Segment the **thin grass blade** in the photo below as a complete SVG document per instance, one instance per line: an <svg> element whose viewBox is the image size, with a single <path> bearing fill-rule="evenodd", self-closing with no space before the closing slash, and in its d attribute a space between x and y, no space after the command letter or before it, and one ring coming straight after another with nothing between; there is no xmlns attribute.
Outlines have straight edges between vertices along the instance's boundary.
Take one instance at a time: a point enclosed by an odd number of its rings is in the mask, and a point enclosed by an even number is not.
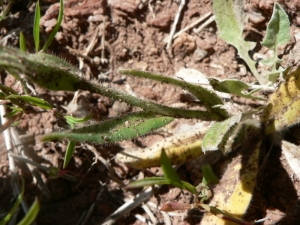
<svg viewBox="0 0 300 225"><path fill-rule="evenodd" d="M38 200L36 199L30 208L26 215L18 224L19 225L27 225L32 224L32 223L36 218L40 209L40 206Z"/></svg>
<svg viewBox="0 0 300 225"><path fill-rule="evenodd" d="M24 195L25 187L25 182L23 178L21 178L22 183L21 187L21 191L20 195L19 195L17 200L14 204L13 206L2 221L0 221L0 225L5 225L11 218L13 214L14 214L18 207L20 205Z"/></svg>
<svg viewBox="0 0 300 225"><path fill-rule="evenodd" d="M34 26L33 33L35 45L35 49L37 53L39 50L40 37L39 34L40 36L40 31L39 27L40 23L40 5L38 0L36 4L36 5L34 21Z"/></svg>
<svg viewBox="0 0 300 225"><path fill-rule="evenodd" d="M70 161L70 160L72 157L75 149L76 143L75 141L70 141L68 144L67 149L65 155L63 169L65 169Z"/></svg>
<svg viewBox="0 0 300 225"><path fill-rule="evenodd" d="M20 43L20 50L24 52L26 52L27 48L26 50L26 40L24 35L22 31L20 33L20 38L19 43L20 41L19 45Z"/></svg>
<svg viewBox="0 0 300 225"><path fill-rule="evenodd" d="M49 47L56 35L61 25L62 20L63 18L64 8L64 4L63 0L60 0L60 7L57 23L50 34L49 38L47 40L42 49L43 52Z"/></svg>

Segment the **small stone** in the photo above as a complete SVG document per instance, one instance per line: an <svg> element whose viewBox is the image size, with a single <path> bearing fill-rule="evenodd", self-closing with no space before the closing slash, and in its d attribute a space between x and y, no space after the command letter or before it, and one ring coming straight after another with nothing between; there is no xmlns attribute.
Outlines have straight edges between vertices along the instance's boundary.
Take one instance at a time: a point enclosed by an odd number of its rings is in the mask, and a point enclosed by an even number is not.
<svg viewBox="0 0 300 225"><path fill-rule="evenodd" d="M199 49L205 50L207 51L212 50L215 44L214 40L211 40L203 39L199 37L197 37L196 40L196 44Z"/></svg>
<svg viewBox="0 0 300 225"><path fill-rule="evenodd" d="M208 55L208 52L205 50L198 48L194 51L193 58L194 62L196 62L196 63L201 61L203 59Z"/></svg>
<svg viewBox="0 0 300 225"><path fill-rule="evenodd" d="M120 114L122 114L128 112L130 110L130 106L126 103L125 102L115 101L112 107L112 109L115 113Z"/></svg>
<svg viewBox="0 0 300 225"><path fill-rule="evenodd" d="M175 54L178 58L179 55L182 55L182 57L186 56L188 53L192 52L196 49L196 45L195 42L194 37L191 37L193 36L186 34L188 33L183 33L177 38L175 40L172 46L172 47L174 50L174 56Z"/></svg>
<svg viewBox="0 0 300 225"><path fill-rule="evenodd" d="M147 63L143 61L140 61L135 64L136 69L145 71L146 69L147 71L148 65Z"/></svg>
<svg viewBox="0 0 300 225"><path fill-rule="evenodd" d="M156 18L150 20L150 24L155 27L165 29L163 28L168 28L170 26L171 22L171 15L167 13L162 13L164 14L158 14Z"/></svg>
<svg viewBox="0 0 300 225"><path fill-rule="evenodd" d="M138 5L137 1L133 0L121 0L123 1L115 0L112 0L108 1L109 5L114 9L117 15L122 16L131 15L135 15L137 10L138 10Z"/></svg>
<svg viewBox="0 0 300 225"><path fill-rule="evenodd" d="M252 11L248 13L249 17L249 19L252 23L257 24L261 23L261 22L265 21L265 17L263 16L259 13Z"/></svg>

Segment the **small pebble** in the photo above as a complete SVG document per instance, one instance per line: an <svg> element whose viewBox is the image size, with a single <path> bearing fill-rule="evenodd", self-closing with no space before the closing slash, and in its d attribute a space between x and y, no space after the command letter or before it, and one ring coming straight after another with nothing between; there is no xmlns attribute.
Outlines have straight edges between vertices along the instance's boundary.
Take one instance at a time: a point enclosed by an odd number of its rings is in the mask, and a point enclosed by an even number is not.
<svg viewBox="0 0 300 225"><path fill-rule="evenodd" d="M196 62L196 63L201 61L203 59L208 55L208 52L202 49L198 48L194 51L193 58L194 62Z"/></svg>

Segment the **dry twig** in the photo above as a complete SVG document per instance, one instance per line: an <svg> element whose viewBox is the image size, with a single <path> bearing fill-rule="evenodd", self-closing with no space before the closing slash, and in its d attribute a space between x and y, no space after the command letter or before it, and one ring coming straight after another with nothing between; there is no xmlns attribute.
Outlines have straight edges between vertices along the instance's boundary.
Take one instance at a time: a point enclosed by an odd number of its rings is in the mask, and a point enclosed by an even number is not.
<svg viewBox="0 0 300 225"><path fill-rule="evenodd" d="M179 20L179 18L181 14L182 10L184 7L186 2L185 0L181 0L181 3L180 4L176 15L175 18L170 34L166 49L169 49L171 45L173 38L173 37L175 33L176 27Z"/></svg>
<svg viewBox="0 0 300 225"><path fill-rule="evenodd" d="M199 24L199 23L203 21L210 16L211 16L212 13L210 12L206 14L194 22L187 26L183 29L176 33L173 37L173 39L174 39L183 33L194 27Z"/></svg>
<svg viewBox="0 0 300 225"><path fill-rule="evenodd" d="M145 201L151 197L153 193L153 188L151 187L148 188L142 191L138 194L134 198L130 200L125 203L120 207L112 214L108 217L106 219L103 224L104 225L110 225L115 223L117 219L118 219L124 215L125 215L140 205Z"/></svg>

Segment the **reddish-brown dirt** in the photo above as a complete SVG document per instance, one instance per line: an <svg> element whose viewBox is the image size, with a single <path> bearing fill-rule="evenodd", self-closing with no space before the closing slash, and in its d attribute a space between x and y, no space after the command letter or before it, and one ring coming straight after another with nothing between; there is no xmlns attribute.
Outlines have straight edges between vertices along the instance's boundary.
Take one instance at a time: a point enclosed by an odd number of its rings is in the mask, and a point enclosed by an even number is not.
<svg viewBox="0 0 300 225"><path fill-rule="evenodd" d="M182 105L189 106L188 96L178 88L151 81L122 76L118 72L119 67L143 70L174 76L181 68L189 68L199 70L208 77L227 78L238 78L248 83L256 80L248 71L246 65L238 56L235 48L228 45L217 36L217 28L215 22L209 23L199 34L193 31L194 27L174 39L170 48L166 49L169 34L180 3L175 1L125 0L70 0L65 2L65 12L63 22L55 40L50 47L49 52L61 57L80 68L83 77L97 83L109 83L112 87L137 96L170 106ZM140 190L125 191L122 186L137 178L162 174L159 168L146 169L141 171L127 167L123 163L116 163L113 156L123 148L137 146L147 146L175 131L169 127L168 134L163 129L156 134L128 142L107 146L94 146L96 150L112 168L111 174L102 162L95 159L95 155L88 144L77 144L74 156L66 169L76 175L76 181L59 178L51 180L45 172L42 177L50 192L49 196L45 196L33 178L31 172L21 163L17 163L19 174L24 178L26 183L24 199L30 204L38 197L41 207L35 224L102 224L105 219L123 204L125 200L137 194ZM262 224L300 224L300 204L299 199L300 181L290 168L280 148L270 148L271 144L266 144L266 151L271 150L270 156L260 169L253 200L245 219L251 222L259 219L267 218ZM52 131L62 129L60 122L54 116L52 112L43 113L23 115L17 126L18 134L30 138L25 144L26 154L35 161L44 165L62 168L67 142L40 143L41 136ZM73 93L46 91L34 86L37 95L50 102L58 111L79 117L85 116L92 112L95 120L101 120L129 112L135 109L124 104L96 94L81 92L79 97L73 101ZM18 47L20 30L24 33L29 51L34 52L34 44L32 34L35 2L18 0L13 6L8 16L0 22L0 44ZM169 186L162 186L146 203L154 215L157 224L167 224L166 218L170 217L171 224L200 224L203 213L197 210L171 212L169 217L163 215L158 209L167 201L193 203L193 197L188 192ZM272 14L273 1L245 1L246 12L250 19L245 28L245 39L260 43L265 33L266 25ZM0 218L7 213L15 201L10 184L11 176L9 169L4 139L1 134L0 165ZM208 0L191 0L186 2L176 28L176 33L207 13L212 11L212 2ZM41 1L42 18L41 23L41 42L45 41L55 24L58 13L59 4L57 0ZM293 36L299 32L299 11L300 3L297 1L281 2L291 21L291 31ZM116 224L146 224L137 218L143 217L151 224L156 223L149 219L149 214L140 206L116 221ZM202 181L201 172L194 169L192 164L184 164L179 167L178 172L181 178L195 185ZM1 82L18 90L15 79L1 71ZM294 40L280 50L280 55L286 61ZM239 100L235 103L256 106L252 101ZM254 50L265 55L266 50L259 44ZM288 133L297 140L298 133L296 128ZM85 216L94 203L94 207L89 217ZM221 162L215 166L216 172Z"/></svg>

